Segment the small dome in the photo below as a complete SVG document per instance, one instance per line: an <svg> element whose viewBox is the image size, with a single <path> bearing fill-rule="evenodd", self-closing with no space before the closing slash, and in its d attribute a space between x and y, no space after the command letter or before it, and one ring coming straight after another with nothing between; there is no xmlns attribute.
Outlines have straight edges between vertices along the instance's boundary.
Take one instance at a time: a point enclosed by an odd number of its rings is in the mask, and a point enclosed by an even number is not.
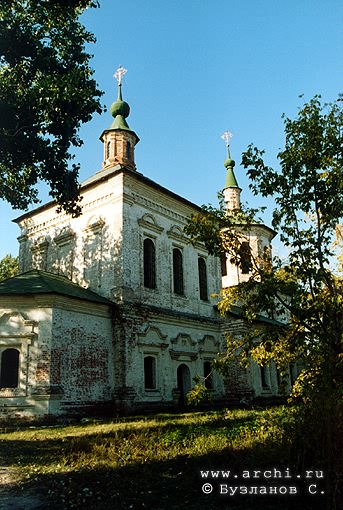
<svg viewBox="0 0 343 510"><path fill-rule="evenodd" d="M235 165L235 161L233 160L229 157L224 163L224 165L226 168L231 167L233 168Z"/></svg>
<svg viewBox="0 0 343 510"><path fill-rule="evenodd" d="M130 109L129 104L124 101L118 99L117 101L113 102L110 108L111 115L114 117L120 115L125 118L129 117Z"/></svg>
<svg viewBox="0 0 343 510"><path fill-rule="evenodd" d="M228 152L228 156L224 163L225 168L227 168L227 170L230 166L232 169L235 165L235 161L232 159L231 158L230 151L230 147L229 145L227 146Z"/></svg>

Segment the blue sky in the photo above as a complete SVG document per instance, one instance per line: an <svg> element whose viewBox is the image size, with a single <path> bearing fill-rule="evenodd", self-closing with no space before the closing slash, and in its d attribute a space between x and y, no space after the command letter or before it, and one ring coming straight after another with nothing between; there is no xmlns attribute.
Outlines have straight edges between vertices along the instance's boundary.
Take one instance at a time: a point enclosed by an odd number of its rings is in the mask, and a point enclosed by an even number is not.
<svg viewBox="0 0 343 510"><path fill-rule="evenodd" d="M242 200L253 206L267 205L270 211L265 214L265 222L269 221L272 204L263 202L249 193L245 171L239 167L242 153L251 142L266 151L266 162L272 166L277 164L276 153L283 147L284 135L282 113L293 119L302 103L301 93L307 101L319 92L325 101L334 101L342 91L343 3L339 0L198 0L100 0L101 8L88 10L82 18L87 28L95 34L97 42L88 49L94 54L91 64L100 88L105 92L102 101L108 108L117 96L117 84L112 75L121 63L128 71L123 80L123 97L130 104L131 112L128 123L141 139L136 148L137 170L164 186L198 204L217 204L217 192L224 186L226 148L221 136L226 129L232 132L231 155L236 162L236 178L243 189ZM81 163L80 181L84 180L101 168L103 153L99 135L112 122L108 111L81 128L84 145L76 152L76 161ZM5 202L0 202L0 259L7 253L17 254L19 229L10 221L22 212L13 210ZM46 200L48 192L42 187L42 199Z"/></svg>

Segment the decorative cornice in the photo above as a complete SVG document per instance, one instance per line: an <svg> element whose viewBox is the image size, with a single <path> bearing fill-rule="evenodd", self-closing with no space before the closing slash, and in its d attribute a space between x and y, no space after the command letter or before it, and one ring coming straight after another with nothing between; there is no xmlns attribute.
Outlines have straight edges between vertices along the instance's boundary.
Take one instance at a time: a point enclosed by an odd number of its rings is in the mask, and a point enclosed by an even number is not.
<svg viewBox="0 0 343 510"><path fill-rule="evenodd" d="M178 360L183 357L186 357L190 359L190 361L195 361L198 357L199 352L187 351L182 351L170 350L169 352L172 359L174 360Z"/></svg>
<svg viewBox="0 0 343 510"><path fill-rule="evenodd" d="M159 234L163 232L164 228L158 225L155 219L152 215L146 214L143 217L137 220L140 227L146 228L147 229Z"/></svg>

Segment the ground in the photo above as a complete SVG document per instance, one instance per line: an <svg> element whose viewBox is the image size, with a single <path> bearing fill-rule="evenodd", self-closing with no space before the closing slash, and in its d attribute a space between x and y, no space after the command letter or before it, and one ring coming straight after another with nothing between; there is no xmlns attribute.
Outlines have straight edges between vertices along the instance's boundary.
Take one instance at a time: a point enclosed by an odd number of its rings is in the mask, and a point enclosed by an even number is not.
<svg viewBox="0 0 343 510"><path fill-rule="evenodd" d="M43 510L45 507L43 496L31 489L27 489L22 483L21 477L16 469L5 465L4 459L1 459L0 466L0 510Z"/></svg>

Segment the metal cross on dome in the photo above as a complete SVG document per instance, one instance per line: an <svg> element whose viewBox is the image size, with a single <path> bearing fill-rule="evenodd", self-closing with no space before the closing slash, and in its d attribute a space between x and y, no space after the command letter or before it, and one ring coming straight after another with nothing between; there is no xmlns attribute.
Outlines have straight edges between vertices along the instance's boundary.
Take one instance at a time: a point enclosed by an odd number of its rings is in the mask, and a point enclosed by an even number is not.
<svg viewBox="0 0 343 510"><path fill-rule="evenodd" d="M120 65L119 67L113 76L117 79L119 85L121 85L122 80L123 76L127 73L127 69L124 68Z"/></svg>
<svg viewBox="0 0 343 510"><path fill-rule="evenodd" d="M227 146L229 146L233 135L231 132L227 131L225 131L221 137L221 138L225 140Z"/></svg>

